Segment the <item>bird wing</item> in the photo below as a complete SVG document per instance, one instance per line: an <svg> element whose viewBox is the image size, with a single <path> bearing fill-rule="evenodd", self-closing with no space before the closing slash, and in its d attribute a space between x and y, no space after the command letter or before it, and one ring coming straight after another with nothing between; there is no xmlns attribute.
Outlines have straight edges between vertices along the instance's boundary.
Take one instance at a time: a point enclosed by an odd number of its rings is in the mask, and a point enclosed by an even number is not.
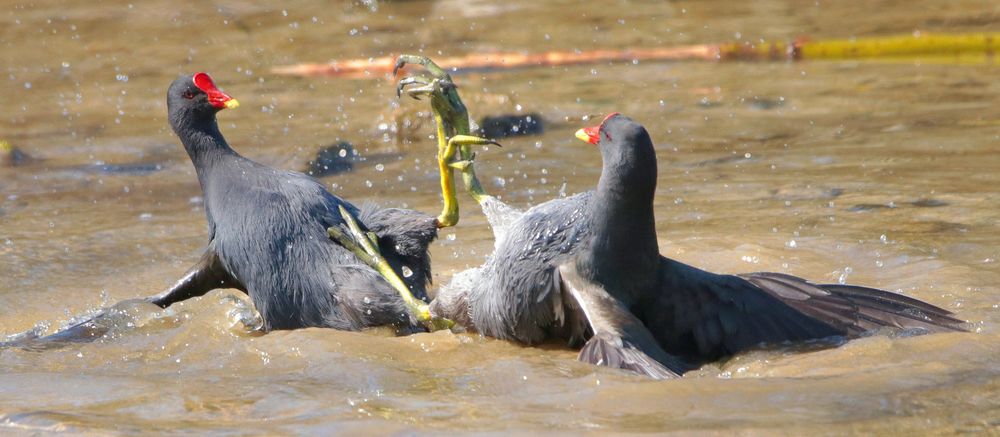
<svg viewBox="0 0 1000 437"><path fill-rule="evenodd" d="M481 280L469 292L470 317L478 330L485 335L503 339L513 339L528 344L537 344L548 338L562 324L561 315L552 309L561 309L562 305L553 301L559 298L556 270L589 236L586 226L580 224L586 220L586 207L593 194L586 193L564 198L554 199L531 208L508 226L506 236L496 242L495 250L481 269Z"/></svg>
<svg viewBox="0 0 1000 437"><path fill-rule="evenodd" d="M947 311L922 302L892 293L863 287L835 285L817 285L793 276L775 273L754 273L742 275L721 275L708 272L662 257L660 267L661 292L634 307L637 314L656 335L666 350L681 355L713 360L764 344L805 341L843 335L856 336L880 327L921 328L932 330L960 330L957 319L953 319Z"/></svg>
<svg viewBox="0 0 1000 437"><path fill-rule="evenodd" d="M665 352L647 329L623 304L608 293L602 286L579 275L573 262L568 262L559 266L557 274L561 282L562 300L569 310L582 315L581 319L588 325L593 334L580 351L578 360L592 364L622 369L646 375L658 379L677 378L691 367L680 359Z"/></svg>
<svg viewBox="0 0 1000 437"><path fill-rule="evenodd" d="M804 313L834 326L852 336L856 336L881 328L918 329L930 332L965 331L959 326L965 322L952 317L953 313L939 307L899 294L877 289L859 286L838 284L814 284L801 278L781 273L756 272L737 275L776 297L790 306Z"/></svg>

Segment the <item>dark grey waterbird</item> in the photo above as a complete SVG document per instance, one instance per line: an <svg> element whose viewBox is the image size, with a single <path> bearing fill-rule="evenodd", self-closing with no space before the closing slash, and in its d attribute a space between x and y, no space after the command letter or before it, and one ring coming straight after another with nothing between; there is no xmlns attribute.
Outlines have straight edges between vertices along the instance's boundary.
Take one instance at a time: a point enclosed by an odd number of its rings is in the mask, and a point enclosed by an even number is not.
<svg viewBox="0 0 1000 437"><path fill-rule="evenodd" d="M350 330L391 324L402 332L422 329L418 315L426 312L426 305L418 300L425 298L431 274L428 246L437 236L436 218L415 211L366 205L360 209L328 192L320 182L300 173L275 169L245 158L230 147L217 126L216 115L220 110L239 106L236 100L219 90L205 72L176 79L167 92L169 121L194 164L203 193L208 226L208 245L200 259L174 286L146 300L162 307L224 287L245 291L262 317L264 330L322 327ZM328 227L350 235L341 207L377 236L378 250L395 272L405 267L412 273L402 280L413 296L403 296L377 271L358 258L353 251L329 239ZM102 334L109 328L96 317L47 338L52 341L86 341Z"/></svg>
<svg viewBox="0 0 1000 437"><path fill-rule="evenodd" d="M554 337L568 338L573 345L586 341L579 358L584 361L624 368L657 377L670 377L694 366L764 345L838 337L853 337L885 327L927 332L960 331L962 322L946 310L899 294L870 288L836 284L814 284L803 279L779 273L713 274L659 255L653 210L657 173L655 150L646 129L622 115L610 114L599 127L583 129L577 135L599 146L603 161L602 172L596 191L546 202L521 213L504 206L497 199L487 196L482 204L496 235L495 251L483 266L458 274L431 303L431 312L456 321L489 336L532 344Z"/></svg>
<svg viewBox="0 0 1000 437"><path fill-rule="evenodd" d="M345 226L339 206L357 216L366 227L380 236L379 247L390 264L397 268L407 266L412 273L404 281L418 299L423 299L430 276L429 243L438 235L435 218L415 211L368 206L360 210L330 193L317 181L300 173L270 168L241 156L228 145L218 128L215 114L235 101L217 89L208 74L199 73L192 76L179 78L169 87L167 100L170 122L193 162L203 191L208 227L208 247L200 262L172 288L151 300L161 307L222 287L233 287L247 292L264 321L264 329L289 329L315 326L351 330L380 325L415 326L417 321L411 319L406 303L379 273L359 261L353 253L328 238L327 228Z"/></svg>

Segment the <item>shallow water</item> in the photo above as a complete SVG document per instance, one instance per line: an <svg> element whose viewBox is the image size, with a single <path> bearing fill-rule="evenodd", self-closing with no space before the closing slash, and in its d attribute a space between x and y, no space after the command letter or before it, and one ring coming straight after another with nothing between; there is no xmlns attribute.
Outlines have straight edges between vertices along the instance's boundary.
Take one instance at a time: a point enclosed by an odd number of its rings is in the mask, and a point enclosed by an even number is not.
<svg viewBox="0 0 1000 437"><path fill-rule="evenodd" d="M493 102L504 96L548 121L545 135L512 139L479 154L479 170L489 189L519 207L591 188L599 175L600 156L572 137L582 115L620 111L646 124L657 145L660 172L656 209L661 252L680 260L717 272L776 270L830 283L841 280L893 290L948 308L969 322L973 333L901 338L872 336L829 351L755 351L691 373L681 380L656 382L576 363L574 353L560 347L526 348L477 336L440 333L394 338L383 332L349 333L317 329L253 335L240 323L248 304L232 291L219 291L160 312L142 306L106 341L45 351L0 349L0 426L8 432L168 433L305 433L464 430L565 431L687 431L789 434L997 432L1000 425L1000 213L995 206L1000 199L1000 71L995 66L910 61L888 63L868 62L609 64L456 75L474 118L512 108ZM545 3L515 0L502 3L448 1L266 6L245 2L103 2L101 8L46 0L0 6L1 136L40 160L0 171L0 335L53 331L75 316L124 299L149 295L167 286L197 259L205 241L204 214L194 170L166 123L164 89L177 74L206 70L244 106L219 114L227 139L243 154L276 167L302 169L320 147L347 139L370 158L351 173L321 179L343 197L435 212L439 208L432 142L419 130L419 140L399 147L384 126L397 110L424 109L425 102L397 101L391 79L304 79L272 76L271 66L405 52L453 55L479 50L556 50L685 44L742 39L831 38L922 32L995 30L999 11L993 2L968 1L945 9L935 2L725 2ZM493 242L472 200L463 197L463 221L434 245L435 284L482 260Z"/></svg>

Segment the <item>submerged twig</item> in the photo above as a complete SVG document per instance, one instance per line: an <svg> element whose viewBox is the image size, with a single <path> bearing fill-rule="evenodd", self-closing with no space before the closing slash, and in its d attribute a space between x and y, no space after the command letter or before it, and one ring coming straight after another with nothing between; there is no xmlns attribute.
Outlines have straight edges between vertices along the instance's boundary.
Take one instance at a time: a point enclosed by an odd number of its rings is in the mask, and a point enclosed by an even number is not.
<svg viewBox="0 0 1000 437"><path fill-rule="evenodd" d="M555 66L620 61L628 62L673 61L772 61L838 59L881 59L894 60L917 59L949 60L960 62L997 62L996 54L1000 48L1000 32L986 32L966 34L931 34L917 33L910 35L814 41L804 38L789 42L769 42L761 43L741 42L650 48L638 48L619 50L557 51L539 53L472 53L461 56L438 58L437 64L450 71L473 70L498 70L536 66ZM286 75L311 76L381 77L392 72L395 65L395 56L334 61L327 63L305 63L272 68L273 73Z"/></svg>

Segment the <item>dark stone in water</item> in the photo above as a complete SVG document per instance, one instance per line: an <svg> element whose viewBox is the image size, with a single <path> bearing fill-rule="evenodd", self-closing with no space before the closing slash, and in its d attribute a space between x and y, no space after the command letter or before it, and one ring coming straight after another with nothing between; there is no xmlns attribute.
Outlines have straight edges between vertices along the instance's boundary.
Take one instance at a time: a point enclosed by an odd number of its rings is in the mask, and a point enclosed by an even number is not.
<svg viewBox="0 0 1000 437"><path fill-rule="evenodd" d="M323 147L317 152L316 156L313 160L309 161L308 166L304 173L314 177L320 177L337 174L353 170L354 164L359 159L359 155L350 142L342 141L335 144Z"/></svg>
<svg viewBox="0 0 1000 437"><path fill-rule="evenodd" d="M737 162L749 161L753 158L746 158L745 155L734 155L713 159L695 162L687 166L692 167L705 167L730 163Z"/></svg>
<svg viewBox="0 0 1000 437"><path fill-rule="evenodd" d="M711 108L718 107L722 106L722 102L715 100L710 100L706 97L701 98L697 105L703 108Z"/></svg>
<svg viewBox="0 0 1000 437"><path fill-rule="evenodd" d="M163 169L163 165L158 163L134 163L130 164L96 164L82 167L81 169L87 172L110 174L139 175L147 175L159 171Z"/></svg>
<svg viewBox="0 0 1000 437"><path fill-rule="evenodd" d="M535 135L542 134L544 130L543 122L541 116L536 113L521 115L511 115L489 116L483 118L480 124L480 129L484 137L495 139L516 136Z"/></svg>
<svg viewBox="0 0 1000 437"><path fill-rule="evenodd" d="M848 211L855 212L862 212L871 211L879 209L893 209L899 207L896 203L891 202L887 204L859 204L848 208ZM915 207L921 207L928 208L949 206L949 203L936 199L919 199L915 201L902 203L905 205L907 204Z"/></svg>
<svg viewBox="0 0 1000 437"><path fill-rule="evenodd" d="M35 161L35 159L18 148L10 145L10 144L0 140L0 165L13 167L23 165L33 161Z"/></svg>
<svg viewBox="0 0 1000 437"><path fill-rule="evenodd" d="M916 207L927 207L927 208L948 206L948 203L940 200L934 199L920 199L910 203Z"/></svg>
<svg viewBox="0 0 1000 437"><path fill-rule="evenodd" d="M892 204L858 204L848 208L848 211L853 212L864 212L876 210L881 209L892 209L897 207Z"/></svg>
<svg viewBox="0 0 1000 437"><path fill-rule="evenodd" d="M780 98L774 99L775 98L759 97L754 97L747 103L751 108L761 110L769 110L774 109L780 107L784 105L784 100Z"/></svg>

